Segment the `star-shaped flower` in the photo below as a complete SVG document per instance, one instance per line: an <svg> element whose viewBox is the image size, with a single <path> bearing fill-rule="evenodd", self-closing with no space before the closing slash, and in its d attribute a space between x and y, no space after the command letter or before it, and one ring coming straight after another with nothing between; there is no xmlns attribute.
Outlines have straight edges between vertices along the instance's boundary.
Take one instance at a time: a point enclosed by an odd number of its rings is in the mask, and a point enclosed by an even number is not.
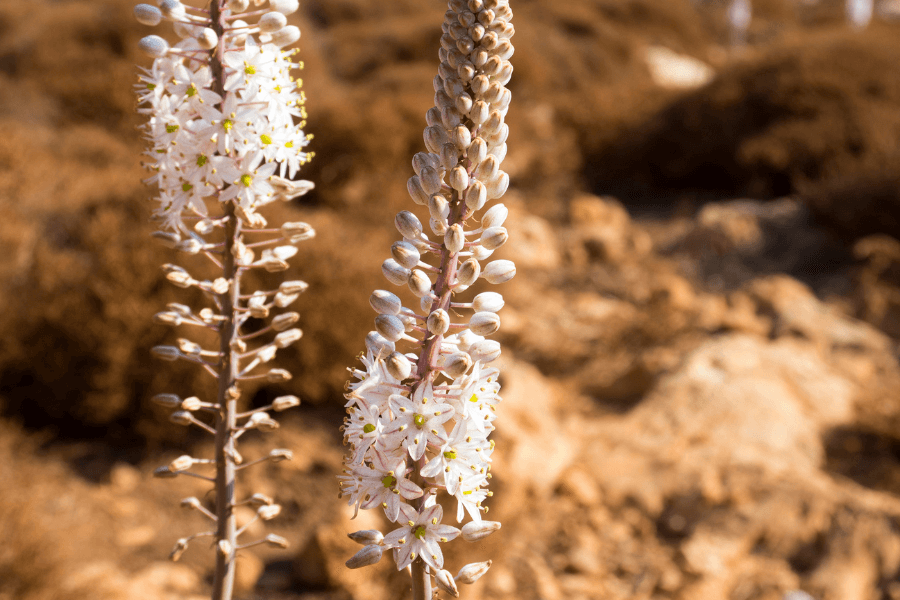
<svg viewBox="0 0 900 600"><path fill-rule="evenodd" d="M459 536L460 530L454 527L441 524L442 514L442 507L436 504L423 509L421 514L407 504L402 504L400 508L404 525L398 529L387 534L384 539L384 547L395 548L394 555L399 570L403 569L419 557L433 569L438 570L443 568L443 557L439 544L447 542Z"/></svg>
<svg viewBox="0 0 900 600"><path fill-rule="evenodd" d="M440 448L447 440L447 435L443 424L452 417L454 411L451 405L438 402L434 398L432 384L421 386L415 391L412 399L397 394L390 396L390 408L396 418L385 428L385 444L389 446L405 446L416 461L424 455L428 442Z"/></svg>

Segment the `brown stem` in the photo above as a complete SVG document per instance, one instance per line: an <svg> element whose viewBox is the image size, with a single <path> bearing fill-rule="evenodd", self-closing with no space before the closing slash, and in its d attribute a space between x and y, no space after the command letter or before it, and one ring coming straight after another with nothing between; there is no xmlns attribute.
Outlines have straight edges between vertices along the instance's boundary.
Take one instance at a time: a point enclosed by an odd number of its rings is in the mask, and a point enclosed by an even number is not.
<svg viewBox="0 0 900 600"><path fill-rule="evenodd" d="M236 521L233 509L235 502L235 440L232 434L236 427L237 401L239 394L236 382L240 360L232 348L232 343L239 335L236 319L240 298L240 272L236 267L232 249L241 236L240 224L235 215L233 202L226 202L224 206L225 216L225 233L222 269L222 276L231 282L230 290L218 298L224 317L219 329L221 358L217 402L222 409L216 418L215 457L216 470L215 485L216 496L215 513L217 520L216 540L228 542L229 553L225 555L216 548L216 565L213 583L212 600L232 600L236 564L235 555L237 544ZM224 21L220 0L211 0L209 9L212 28L220 39L214 55L210 57L210 67L214 80L213 89L224 99Z"/></svg>

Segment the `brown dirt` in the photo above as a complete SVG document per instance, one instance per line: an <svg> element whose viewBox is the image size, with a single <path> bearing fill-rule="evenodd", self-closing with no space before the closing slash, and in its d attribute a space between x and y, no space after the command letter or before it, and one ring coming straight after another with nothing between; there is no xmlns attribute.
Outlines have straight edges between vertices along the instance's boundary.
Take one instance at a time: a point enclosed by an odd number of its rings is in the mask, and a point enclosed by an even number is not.
<svg viewBox="0 0 900 600"><path fill-rule="evenodd" d="M900 125L897 25L878 23L863 34L843 30L838 1L803 8L786 0L759 1L748 49L734 53L722 47L721 2L699 10L689 0L575 0L517 4L509 171L510 243L500 254L517 259L520 275L505 289L503 391L491 512L504 528L479 546L450 545L448 565L493 558L494 568L464 598L776 600L800 588L819 600L900 599L900 365L900 203L897 198ZM0 431L0 600L202 599L208 584L210 553L198 543L177 566L164 561L173 540L204 525L176 502L203 490L189 481L153 481L148 473L188 449L203 454L208 442L171 425L148 398L162 391L205 393L190 371L150 361L148 348L172 336L150 320L167 301L190 299L165 284L158 267L170 253L152 244L131 88L142 28L130 18L131 1L37 1L0 3L0 253ZM318 188L300 202L279 207L280 217L312 222L319 237L303 246L291 274L312 284L299 304L305 338L281 360L296 376L288 386L250 390L250 403L290 390L305 403L271 440L251 437L243 453L251 457L271 441L293 449L298 460L251 474L247 487L274 495L286 510L272 530L291 539L292 550L249 553L239 569L241 599L395 599L404 582L386 563L357 573L342 566L355 549L346 531L382 525L369 514L352 523L337 496L343 383L372 321L367 294L382 284L379 265L394 237L391 214L409 205L404 186L429 106L442 4L411 1L304 0L297 15L316 158L305 174ZM642 57L652 44L707 61L718 75L700 90L674 91L655 85Z"/></svg>

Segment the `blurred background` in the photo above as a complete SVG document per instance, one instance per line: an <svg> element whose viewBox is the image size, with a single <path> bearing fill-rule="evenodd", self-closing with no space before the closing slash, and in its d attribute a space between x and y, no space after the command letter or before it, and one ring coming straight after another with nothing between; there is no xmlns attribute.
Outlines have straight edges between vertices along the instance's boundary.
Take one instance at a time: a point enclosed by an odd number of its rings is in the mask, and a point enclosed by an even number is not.
<svg viewBox="0 0 900 600"><path fill-rule="evenodd" d="M516 260L519 275L504 288L502 390L490 515L504 528L480 544L448 544L448 569L491 558L495 565L464 599L900 600L900 34L900 2L877 0L870 23L865 8L848 14L843 0L708 0L513 0L516 31L508 158L511 239L501 254ZM186 452L208 453L208 439L167 422L167 412L149 402L153 393L210 394L191 368L150 360L149 347L176 337L150 318L168 302L192 299L164 282L159 266L175 257L149 239L150 191L142 185L140 119L133 110L138 40L151 31L132 20L132 0L33 0L0 2L0 494L0 600L200 600L209 584L212 552L196 542L177 565L164 560L175 539L206 527L201 516L177 508L179 499L204 492L193 480L151 480L152 469ZM295 461L250 471L245 488L273 495L285 510L269 530L291 539L290 551L253 550L239 559L238 598L326 600L402 598L405 581L389 562L351 572L342 563L358 549L345 533L385 525L375 514L352 515L337 495L341 456L342 387L375 317L367 302L371 290L385 287L379 267L395 237L392 214L412 206L404 188L431 103L443 4L437 0L304 0L289 22L298 25L315 159L301 174L317 184L315 192L277 210L279 219L310 221L319 237L302 245L290 274L311 284L299 303L305 338L280 359L296 376L289 384L248 389L247 405L262 405L278 394L295 393L304 401L273 435L247 438L241 452L249 458L274 444L294 450Z"/></svg>

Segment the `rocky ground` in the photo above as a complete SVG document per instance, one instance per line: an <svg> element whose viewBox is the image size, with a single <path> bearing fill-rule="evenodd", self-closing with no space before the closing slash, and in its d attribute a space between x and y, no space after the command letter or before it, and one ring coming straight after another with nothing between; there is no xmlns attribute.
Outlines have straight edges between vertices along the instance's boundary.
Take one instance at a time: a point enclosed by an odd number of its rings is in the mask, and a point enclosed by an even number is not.
<svg viewBox="0 0 900 600"><path fill-rule="evenodd" d="M720 4L678 0L573 0L563 3L524 0L514 5L516 29L507 205L511 240L501 253L516 260L520 273L504 290L502 380L490 514L504 528L478 546L449 545L448 565L492 558L491 573L463 592L467 599L779 600L800 589L816 600L900 600L900 192L900 91L898 26L883 19L861 33L842 24L840 2L758 1L747 48L729 50ZM174 540L205 525L176 502L203 490L190 481L152 481L151 470L188 450L203 454L208 442L173 425L148 401L153 392L193 390L190 371L150 361L148 348L171 335L150 320L163 303L183 297L164 284L158 268L169 252L152 244L131 89L143 28L130 19L130 1L34 0L0 7L0 277L0 600L201 599L208 587L210 552L198 544L177 565L164 560ZM370 326L369 291L382 286L379 265L388 254L392 213L409 206L404 186L429 106L442 4L414 1L304 0L297 15L316 158L305 174L318 188L301 202L279 208L283 217L312 222L320 235L302 248L294 274L312 284L300 305L306 337L284 363L296 373L288 388L251 390L254 403L288 390L305 402L271 438L249 437L245 456L276 443L293 450L296 460L251 473L248 486L276 497L286 510L271 529L292 541L291 550L246 553L238 566L240 599L395 599L405 583L387 562L360 572L342 566L356 548L345 532L383 525L369 514L356 519L337 498L343 383Z"/></svg>

